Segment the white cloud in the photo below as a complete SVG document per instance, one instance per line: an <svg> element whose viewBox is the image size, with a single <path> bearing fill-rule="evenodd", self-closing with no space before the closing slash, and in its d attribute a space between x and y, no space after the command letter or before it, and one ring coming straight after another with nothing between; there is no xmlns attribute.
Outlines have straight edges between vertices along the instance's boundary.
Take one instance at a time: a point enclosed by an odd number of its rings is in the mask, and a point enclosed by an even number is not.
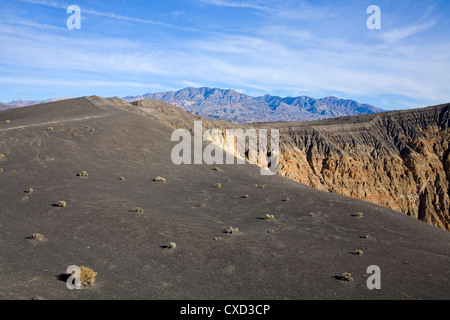
<svg viewBox="0 0 450 320"><path fill-rule="evenodd" d="M393 95L406 97L405 101L450 101L448 86L450 82L450 44L446 42L433 42L433 50L414 41L413 35L429 30L436 24L436 20L414 26L400 28L380 34L384 42L377 44L346 38L319 37L314 30L268 24L253 32L243 34L225 34L218 32L205 32L201 38L187 37L174 37L176 42L163 41L150 45L144 41L87 34L82 37L73 37L65 29L23 20L17 22L3 20L0 24L0 44L0 63L23 73L16 77L4 76L0 78L1 84L64 86L121 87L142 88L142 93L148 92L158 82L162 91L175 85L200 87L221 84L225 87L244 88L255 92L305 94L318 98L332 94L344 97ZM266 10L257 3L244 2L240 3L221 0L202 0L211 4L252 8L256 10ZM59 5L53 1L33 0L23 0L53 6ZM111 18L128 20L128 17L105 13L97 13ZM30 72L49 73L47 78L35 76ZM400 41L409 37L411 41L406 44Z"/></svg>
<svg viewBox="0 0 450 320"><path fill-rule="evenodd" d="M433 20L426 23L422 24L408 26L400 29L395 29L387 31L382 32L380 37L387 43L390 44L395 43L419 33L426 31L431 28L436 24L437 20Z"/></svg>
<svg viewBox="0 0 450 320"><path fill-rule="evenodd" d="M195 29L187 27L183 27L169 24L163 22L155 21L147 19L143 19L132 17L122 15L111 12L104 12L82 6L81 8L81 14L88 14L114 19L125 21L140 23L147 24L157 25L165 27L180 29L185 30L195 31ZM18 0L24 2L56 8L66 9L70 5L61 4L55 1L45 0Z"/></svg>

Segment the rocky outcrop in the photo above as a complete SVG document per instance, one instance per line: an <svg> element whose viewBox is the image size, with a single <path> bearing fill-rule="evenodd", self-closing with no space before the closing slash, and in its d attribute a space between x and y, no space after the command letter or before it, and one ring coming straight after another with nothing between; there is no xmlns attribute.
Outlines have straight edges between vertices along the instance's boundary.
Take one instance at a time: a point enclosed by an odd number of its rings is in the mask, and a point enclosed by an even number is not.
<svg viewBox="0 0 450 320"><path fill-rule="evenodd" d="M251 128L278 129L280 134L279 174L317 189L356 198L387 207L446 230L450 230L450 157L449 153L450 135L450 104L418 109L380 113L322 120L311 122L285 122L238 125L223 121L210 120L185 112L181 109L160 101L147 100L132 103L156 117L162 122L174 128L187 128L192 132L193 121L202 120L204 130L219 128L223 134L215 135L214 142L229 152L248 159L248 154L237 154L235 146L231 147L226 143L225 130L240 128L244 130ZM268 163L257 163L264 167Z"/></svg>
<svg viewBox="0 0 450 320"><path fill-rule="evenodd" d="M305 125L282 128L280 140L281 150L279 174L315 188L364 200L396 210L446 230L450 230L450 205L449 194L450 168L449 145L450 141L449 116L449 104L421 109L384 113L371 117L363 118L361 123L346 124L344 119L338 124L319 123L309 126Z"/></svg>

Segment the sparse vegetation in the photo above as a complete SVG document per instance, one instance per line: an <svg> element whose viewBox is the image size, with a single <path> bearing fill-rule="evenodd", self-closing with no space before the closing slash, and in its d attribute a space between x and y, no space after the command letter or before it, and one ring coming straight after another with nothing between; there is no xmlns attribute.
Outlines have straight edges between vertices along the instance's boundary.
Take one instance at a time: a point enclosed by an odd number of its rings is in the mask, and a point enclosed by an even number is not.
<svg viewBox="0 0 450 320"><path fill-rule="evenodd" d="M242 198L249 198L249 195L244 195L242 196L240 197Z"/></svg>
<svg viewBox="0 0 450 320"><path fill-rule="evenodd" d="M10 120L5 120L5 123L8 124L12 121Z"/></svg>
<svg viewBox="0 0 450 320"><path fill-rule="evenodd" d="M366 234L361 237L365 239L370 239L371 237L371 235L370 234Z"/></svg>
<svg viewBox="0 0 450 320"><path fill-rule="evenodd" d="M1 173L5 170L3 168L0 168L0 173Z"/></svg>
<svg viewBox="0 0 450 320"><path fill-rule="evenodd" d="M0 154L0 160L4 160L5 159L5 155L4 154Z"/></svg>
<svg viewBox="0 0 450 320"><path fill-rule="evenodd" d="M91 132L95 132L95 128L91 128L90 130Z"/></svg>
<svg viewBox="0 0 450 320"><path fill-rule="evenodd" d="M230 182L231 182L231 179L228 179L225 181Z"/></svg>
<svg viewBox="0 0 450 320"><path fill-rule="evenodd" d="M261 188L266 188L267 186L267 184L264 184L259 187Z"/></svg>
<svg viewBox="0 0 450 320"><path fill-rule="evenodd" d="M140 213L144 213L144 210L142 208L138 207L137 206L134 210L135 212Z"/></svg>
<svg viewBox="0 0 450 320"><path fill-rule="evenodd" d="M351 274L352 273L348 273L344 272L342 276L342 280L348 281L349 282L353 282L353 278Z"/></svg>
<svg viewBox="0 0 450 320"><path fill-rule="evenodd" d="M82 288L93 287L95 284L97 273L98 272L94 272L91 268L83 266L81 266L80 269L80 283Z"/></svg>
<svg viewBox="0 0 450 320"><path fill-rule="evenodd" d="M206 207L206 204L205 203L201 203L199 206L203 208L204 207Z"/></svg>
<svg viewBox="0 0 450 320"><path fill-rule="evenodd" d="M358 212L352 216L355 216L353 217L362 218L363 216L363 212Z"/></svg>
<svg viewBox="0 0 450 320"><path fill-rule="evenodd" d="M282 201L286 202L290 200L289 199L288 197L282 200Z"/></svg>
<svg viewBox="0 0 450 320"><path fill-rule="evenodd" d="M45 240L45 237L41 234L37 233L33 233L30 237L27 237L31 240L39 241L40 242Z"/></svg>
<svg viewBox="0 0 450 320"><path fill-rule="evenodd" d="M66 205L67 205L65 201L58 201L57 206L60 207L66 207Z"/></svg>
<svg viewBox="0 0 450 320"><path fill-rule="evenodd" d="M77 174L77 176L82 177L88 177L88 173L85 171L81 171L81 172Z"/></svg>
<svg viewBox="0 0 450 320"><path fill-rule="evenodd" d="M34 189L32 188L30 188L24 192L29 193L33 193L34 191Z"/></svg>
<svg viewBox="0 0 450 320"><path fill-rule="evenodd" d="M272 229L273 230L269 230L268 233L272 234L276 232Z"/></svg>
<svg viewBox="0 0 450 320"><path fill-rule="evenodd" d="M361 250L355 250L355 252L354 253L359 256L362 255L363 255L363 251Z"/></svg>
<svg viewBox="0 0 450 320"><path fill-rule="evenodd" d="M167 248L170 249L175 249L176 247L176 243L172 242L170 242Z"/></svg>
<svg viewBox="0 0 450 320"><path fill-rule="evenodd" d="M266 220L271 220L275 218L274 215L266 214L265 217Z"/></svg>
<svg viewBox="0 0 450 320"><path fill-rule="evenodd" d="M219 182L218 184L217 182L216 187L220 189L222 186Z"/></svg>
<svg viewBox="0 0 450 320"><path fill-rule="evenodd" d="M53 127L49 127L45 130L50 131L54 130L54 128Z"/></svg>
<svg viewBox="0 0 450 320"><path fill-rule="evenodd" d="M157 176L154 180L153 178L153 181L162 182L164 182L165 184L166 180L166 179L162 177Z"/></svg>
<svg viewBox="0 0 450 320"><path fill-rule="evenodd" d="M213 170L216 171L221 171L221 169L217 167L214 167Z"/></svg>
<svg viewBox="0 0 450 320"><path fill-rule="evenodd" d="M76 133L72 133L72 136L77 136L77 134Z"/></svg>
<svg viewBox="0 0 450 320"><path fill-rule="evenodd" d="M119 177L119 180L124 181L125 179L125 177L121 176L123 177Z"/></svg>
<svg viewBox="0 0 450 320"><path fill-rule="evenodd" d="M239 229L237 228L233 228L231 225L226 231L225 229L225 233L234 234L239 232Z"/></svg>
<svg viewBox="0 0 450 320"><path fill-rule="evenodd" d="M71 132L75 129L72 127L66 130L69 132Z"/></svg>

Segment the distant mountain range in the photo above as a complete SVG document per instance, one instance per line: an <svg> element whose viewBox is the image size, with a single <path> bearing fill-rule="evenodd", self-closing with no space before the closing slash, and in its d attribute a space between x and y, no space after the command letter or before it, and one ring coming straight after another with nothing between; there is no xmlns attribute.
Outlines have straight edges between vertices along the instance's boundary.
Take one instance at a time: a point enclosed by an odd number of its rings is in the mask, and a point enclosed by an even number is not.
<svg viewBox="0 0 450 320"><path fill-rule="evenodd" d="M161 100L179 107L191 113L213 119L225 120L236 123L295 121L307 121L328 118L380 112L385 110L366 104L362 104L355 101L333 97L328 97L317 99L305 96L280 98L282 97L268 95L253 97L230 89L226 90L215 88L194 88L190 87L177 91L154 93L149 93L139 96L129 96L122 98L128 102L147 99Z"/></svg>
<svg viewBox="0 0 450 320"><path fill-rule="evenodd" d="M60 97L62 98L58 98L43 100L15 100L11 101L7 103L0 103L0 110L4 110L13 108L29 106L29 105L33 105L45 103L57 101L69 99L69 97Z"/></svg>
<svg viewBox="0 0 450 320"><path fill-rule="evenodd" d="M305 96L283 98L278 96L267 95L254 97L229 89L207 88L209 87L197 88L189 87L181 90L156 93L149 93L138 96L129 96L121 98L129 102L148 99L161 100L179 107L191 113L212 119L225 120L235 123L294 121L311 121L320 119L380 112L385 110L366 104L362 104L353 100L341 99L334 97L328 97L317 99ZM5 104L0 104L0 110L68 99L67 97L41 101L19 100L12 101Z"/></svg>

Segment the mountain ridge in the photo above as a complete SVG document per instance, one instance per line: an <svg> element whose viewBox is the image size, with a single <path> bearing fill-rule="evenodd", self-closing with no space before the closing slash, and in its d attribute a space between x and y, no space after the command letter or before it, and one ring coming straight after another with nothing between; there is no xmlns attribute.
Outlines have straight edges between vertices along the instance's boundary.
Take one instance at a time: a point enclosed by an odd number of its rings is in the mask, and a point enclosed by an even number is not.
<svg viewBox="0 0 450 320"><path fill-rule="evenodd" d="M386 111L367 104L362 104L356 101L348 99L341 99L333 96L317 99L305 96L289 97L284 98L267 94L263 96L253 97L235 90L204 87L198 88L188 87L180 90L155 93L149 93L139 96L127 96L122 98L129 102L148 99L161 100L178 106L186 111L212 119L225 120L235 123L270 122L289 121L300 121L317 120L326 118L379 112Z"/></svg>
<svg viewBox="0 0 450 320"><path fill-rule="evenodd" d="M205 87L196 88L188 87L181 90L151 93L135 96L128 96L120 98L128 102L150 99L163 101L177 106L188 112L211 119L220 120L225 120L236 123L272 122L289 121L310 121L328 118L380 112L386 111L368 104L363 104L350 99L343 99L332 96L316 99L308 96L286 97L274 96L269 94L255 97L230 89L225 89ZM14 100L7 103L0 103L0 110L39 104L69 99L68 97L60 97L41 101L37 100Z"/></svg>

